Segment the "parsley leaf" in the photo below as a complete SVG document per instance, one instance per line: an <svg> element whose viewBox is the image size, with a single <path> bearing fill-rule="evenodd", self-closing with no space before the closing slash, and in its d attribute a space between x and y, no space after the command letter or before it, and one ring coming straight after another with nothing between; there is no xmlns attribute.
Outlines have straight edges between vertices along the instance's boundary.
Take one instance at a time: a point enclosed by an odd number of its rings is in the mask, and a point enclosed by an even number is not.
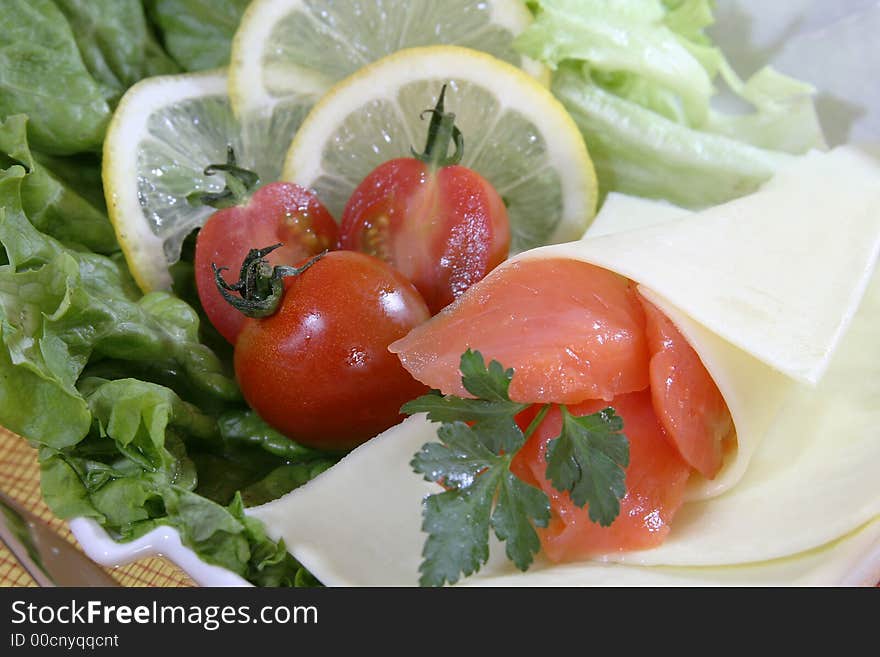
<svg viewBox="0 0 880 657"><path fill-rule="evenodd" d="M546 455L547 465L546 475L556 489L569 492L573 502L580 508L589 503L589 518L604 527L610 525L620 512L620 500L626 493L624 468L629 465L629 444L626 436L622 434L623 422L611 407L591 415L576 418L562 405L563 424L560 436L549 442Z"/></svg>
<svg viewBox="0 0 880 657"><path fill-rule="evenodd" d="M514 372L512 368L506 370L496 361L491 361L487 369L480 351L473 352L469 348L462 356L460 363L460 370L462 374L462 383L466 390L479 399L497 402L509 402L508 390Z"/></svg>
<svg viewBox="0 0 880 657"><path fill-rule="evenodd" d="M550 517L550 506L548 497L543 491L525 483L507 469L502 479L492 519L492 525L499 540L504 541L508 558L522 571L527 570L541 546L540 540L533 526L547 527Z"/></svg>
<svg viewBox="0 0 880 657"><path fill-rule="evenodd" d="M443 424L437 432L442 443L426 443L415 456L411 464L418 473L423 474L425 479L449 487L461 489L466 488L472 484L477 474L494 466L498 455L487 448L469 426L462 422Z"/></svg>
<svg viewBox="0 0 880 657"><path fill-rule="evenodd" d="M468 350L461 356L460 365L463 385L476 399L464 398L452 395L442 396L437 390L402 405L401 412L408 414L427 412L429 420L436 422L452 422L457 421L474 422L502 418L511 418L530 405L510 401L508 391L513 374L513 369L504 370L497 361L492 361L487 368L480 352Z"/></svg>
<svg viewBox="0 0 880 657"><path fill-rule="evenodd" d="M443 396L438 392L433 391L402 405L401 412L408 414L423 412L428 413L428 419L435 422L451 422L459 420L473 422L514 415L529 405L510 402L463 398L451 395Z"/></svg>
<svg viewBox="0 0 880 657"><path fill-rule="evenodd" d="M509 469L513 456L523 444L524 437L518 427L499 440L494 423L478 423L472 426L461 422L442 424L438 433L441 443L427 443L416 455L411 464L415 471L424 475L427 480L441 483L450 490L425 498L422 529L429 534L423 552L424 560L420 567L422 585L435 586L456 582L461 575L467 576L477 571L489 556L488 538L490 527L499 539L505 541L508 557L522 570L526 570L541 547L534 526L546 526L550 516L549 500L544 492L519 480Z"/></svg>
<svg viewBox="0 0 880 657"><path fill-rule="evenodd" d="M422 529L429 534L423 550L424 559L419 569L421 575L418 583L423 586L441 586L446 582L453 584L462 576L467 576L477 571L487 560L489 555L488 538L492 500L497 486L498 468L492 468L484 476L476 477L471 485L430 496L424 500Z"/></svg>
<svg viewBox="0 0 880 657"><path fill-rule="evenodd" d="M510 470L510 462L526 440L514 417L529 405L512 402L507 395L513 370L505 370L494 360L486 367L481 353L467 350L461 360L462 381L471 394L482 395L482 399L466 399L432 393L406 404L402 410L407 413L427 412L430 420L443 422L438 431L439 443L426 443L411 461L413 469L427 480L440 483L450 490L426 498L423 504L423 530L428 533L420 569L422 585L440 586L476 572L488 560L490 528L505 543L508 556L522 570L527 569L541 545L534 526L546 526L550 516L549 500L544 492L519 480Z"/></svg>
<svg viewBox="0 0 880 657"><path fill-rule="evenodd" d="M419 571L421 585L441 586L477 572L489 557L489 531L505 544L506 556L523 572L530 566L541 547L536 527L547 527L551 515L549 498L542 490L523 481L510 471L511 462L533 431L541 424L550 406L544 404L524 434L515 417L531 405L512 402L507 394L514 372L493 360L487 367L479 351L466 350L459 362L464 388L477 398L463 398L434 391L402 406L402 413L426 412L430 421L439 422L438 442L425 443L410 463L414 471L448 489L423 500L423 530L428 534ZM620 433L623 420L610 408L588 417L574 417L562 405L563 427L560 436L549 442L547 477L557 489L568 491L578 507L590 503L590 519L606 526L619 514L619 499L625 494L623 469L629 462L628 439Z"/></svg>

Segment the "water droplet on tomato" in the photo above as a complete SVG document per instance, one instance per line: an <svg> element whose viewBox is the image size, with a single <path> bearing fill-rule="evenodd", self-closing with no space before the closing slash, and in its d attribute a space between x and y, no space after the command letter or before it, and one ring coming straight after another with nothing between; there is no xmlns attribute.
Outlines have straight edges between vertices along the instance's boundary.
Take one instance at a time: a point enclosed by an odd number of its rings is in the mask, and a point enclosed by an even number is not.
<svg viewBox="0 0 880 657"><path fill-rule="evenodd" d="M355 347L350 350L346 360L347 364L351 367L362 367L366 364L367 356L365 351L356 347Z"/></svg>

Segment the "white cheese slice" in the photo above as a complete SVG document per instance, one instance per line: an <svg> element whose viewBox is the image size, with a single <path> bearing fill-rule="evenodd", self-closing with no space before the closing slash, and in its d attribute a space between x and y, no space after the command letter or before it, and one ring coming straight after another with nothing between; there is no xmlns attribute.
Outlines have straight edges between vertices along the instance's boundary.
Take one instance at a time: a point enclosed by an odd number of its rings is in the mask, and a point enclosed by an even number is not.
<svg viewBox="0 0 880 657"><path fill-rule="evenodd" d="M599 236L647 227L685 218L693 212L664 201L643 199L611 191L606 197L598 213L584 235L583 238L594 238Z"/></svg>
<svg viewBox="0 0 880 657"><path fill-rule="evenodd" d="M413 585L416 581L425 535L421 531L421 501L424 496L443 490L439 486L425 481L413 472L409 464L415 453L427 442L436 442L437 425L427 421L423 413L407 419L352 451L337 464L305 485L272 502L248 510L248 514L262 520L270 537L276 540L283 538L289 551L325 585L356 585L379 586Z"/></svg>
<svg viewBox="0 0 880 657"><path fill-rule="evenodd" d="M496 544L488 565L464 584L615 584L792 582L841 583L841 573L850 572L855 555L876 544L880 513L880 488L875 484L880 448L880 345L873 332L880 324L880 278L873 284L849 331L849 326L875 265L880 229L880 174L876 165L848 148L803 159L796 177L790 171L752 197L662 224L529 252L522 257L567 256L594 262L637 280L691 341L726 397L737 427L739 450L717 482L707 482L676 516L669 539L657 549L615 556L620 563L593 561L562 565L539 562L526 574L513 572ZM418 415L366 443L315 480L284 497L248 512L264 521L271 536L284 539L293 555L328 585L415 585L425 536L420 530L422 497L440 489L414 475L408 462L421 445L435 439L435 428Z"/></svg>
<svg viewBox="0 0 880 657"><path fill-rule="evenodd" d="M722 393L730 410L739 436L735 452L727 454L721 471L710 481L696 473L688 483L687 500L703 499L717 495L730 488L741 478L760 440L764 436L784 401L796 387L794 381L734 346L682 313L672 303L641 285L640 292L664 311L700 355L704 364ZM586 239L673 222L692 216L692 212L667 203L619 194L609 194L594 222L582 238ZM569 254L580 259L579 249L570 249Z"/></svg>

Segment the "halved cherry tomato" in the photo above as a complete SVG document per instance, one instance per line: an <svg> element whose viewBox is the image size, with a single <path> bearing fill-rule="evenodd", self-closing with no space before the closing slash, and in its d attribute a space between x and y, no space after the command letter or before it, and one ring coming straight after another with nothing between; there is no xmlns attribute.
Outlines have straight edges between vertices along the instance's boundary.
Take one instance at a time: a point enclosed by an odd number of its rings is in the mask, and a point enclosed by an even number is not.
<svg viewBox="0 0 880 657"><path fill-rule="evenodd" d="M429 309L413 285L381 259L351 251L333 251L299 267L298 272L278 282L278 308L269 316L247 319L235 345L234 364L236 375L246 401L265 421L298 443L337 452L348 450L401 421L400 406L429 389L414 379L386 347L429 318Z"/></svg>
<svg viewBox="0 0 880 657"><path fill-rule="evenodd" d="M355 190L344 209L340 229L340 248L361 251L381 258L396 268L415 284L433 313L437 313L504 260L508 255L510 232L507 210L501 197L488 181L475 171L459 165L463 149L463 138L454 124L455 115L444 111L445 85L432 114L425 152L418 157L394 159L375 168ZM455 141L455 153L447 158L450 139Z"/></svg>
<svg viewBox="0 0 880 657"><path fill-rule="evenodd" d="M304 258L334 247L338 230L335 220L313 192L293 183L277 182L259 187L252 195L247 196L248 181L255 182L248 172L235 166L234 155L230 152L228 164L208 168L227 172L227 180L238 181L241 185L236 195L231 189L224 195L220 203L236 203L228 207L223 207L212 215L198 233L194 260L196 284L200 300L209 320L225 339L234 344L246 317L226 303L217 288L213 266L227 266L241 264L253 244L284 244L267 256L271 265L293 265Z"/></svg>

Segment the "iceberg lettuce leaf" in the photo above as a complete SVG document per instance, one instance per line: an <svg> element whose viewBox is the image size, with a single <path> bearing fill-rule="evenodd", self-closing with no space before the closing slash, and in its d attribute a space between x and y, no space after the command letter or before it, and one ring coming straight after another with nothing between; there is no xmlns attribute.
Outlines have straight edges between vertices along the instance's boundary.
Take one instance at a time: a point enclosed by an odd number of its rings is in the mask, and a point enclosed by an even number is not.
<svg viewBox="0 0 880 657"><path fill-rule="evenodd" d="M552 89L578 124L597 169L602 195L611 190L666 200L691 208L701 208L752 192L791 159L787 156L827 146L814 108L812 87L767 68L743 82L704 30L713 23L712 4L707 0L670 0L643 2L632 0L541 0L531 3L536 19L514 42L519 51L554 68Z"/></svg>

